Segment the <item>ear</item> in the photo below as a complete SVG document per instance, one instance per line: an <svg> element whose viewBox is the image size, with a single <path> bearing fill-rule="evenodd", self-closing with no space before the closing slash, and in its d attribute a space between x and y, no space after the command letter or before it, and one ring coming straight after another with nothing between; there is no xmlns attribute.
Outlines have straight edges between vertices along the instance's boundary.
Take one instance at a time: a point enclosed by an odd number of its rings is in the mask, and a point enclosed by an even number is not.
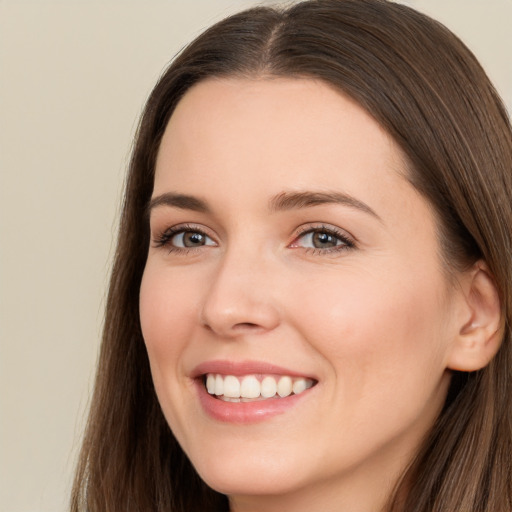
<svg viewBox="0 0 512 512"><path fill-rule="evenodd" d="M467 372L476 371L486 366L498 351L503 337L503 326L499 294L494 280L486 265L483 261L478 261L471 269L463 274L460 281L464 304L458 327L458 333L451 348L447 365L449 369Z"/></svg>

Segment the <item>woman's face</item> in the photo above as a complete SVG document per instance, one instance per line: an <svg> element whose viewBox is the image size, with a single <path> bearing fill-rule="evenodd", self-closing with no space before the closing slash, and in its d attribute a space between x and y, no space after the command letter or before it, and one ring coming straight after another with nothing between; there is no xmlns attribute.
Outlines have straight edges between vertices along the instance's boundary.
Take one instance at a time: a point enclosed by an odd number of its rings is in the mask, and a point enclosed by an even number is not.
<svg viewBox="0 0 512 512"><path fill-rule="evenodd" d="M400 150L374 120L356 104L322 82L303 79L222 79L205 81L192 88L179 103L166 129L158 156L150 217L151 241L140 293L141 321L156 391L169 426L203 479L213 488L231 496L233 506L241 509L257 500L297 499L295 511L310 498L343 495L348 510L364 510L383 498L441 409L449 382L447 360L457 329L453 319L459 292L451 288L442 269L434 217L429 205L404 178L405 166Z"/></svg>

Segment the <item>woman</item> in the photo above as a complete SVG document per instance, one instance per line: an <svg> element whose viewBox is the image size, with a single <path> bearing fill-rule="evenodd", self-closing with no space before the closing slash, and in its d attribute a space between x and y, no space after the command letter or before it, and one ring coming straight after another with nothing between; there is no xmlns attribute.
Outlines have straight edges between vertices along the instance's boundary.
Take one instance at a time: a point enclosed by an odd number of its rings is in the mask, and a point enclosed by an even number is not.
<svg viewBox="0 0 512 512"><path fill-rule="evenodd" d="M511 333L512 137L505 109L479 65L466 47L442 25L404 6L380 0L321 0L301 3L284 10L259 8L235 15L209 29L180 54L155 86L142 117L131 164L109 297L98 376L72 500L72 510L251 511L295 510L465 512L512 510Z"/></svg>

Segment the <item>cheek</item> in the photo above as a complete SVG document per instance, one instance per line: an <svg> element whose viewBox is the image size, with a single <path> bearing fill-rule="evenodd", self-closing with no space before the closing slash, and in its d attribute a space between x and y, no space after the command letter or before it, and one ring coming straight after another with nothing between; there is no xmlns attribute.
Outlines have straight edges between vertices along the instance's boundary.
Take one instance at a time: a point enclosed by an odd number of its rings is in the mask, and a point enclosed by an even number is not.
<svg viewBox="0 0 512 512"><path fill-rule="evenodd" d="M182 407L183 403L177 400L184 386L190 386L189 382L184 380L183 355L187 348L194 325L193 319L197 317L197 310L192 306L197 303L196 288L185 282L181 282L179 277L149 261L146 267L141 284L139 302L141 327L148 354L155 391L167 421L177 436L181 437L187 426L183 419Z"/></svg>
<svg viewBox="0 0 512 512"><path fill-rule="evenodd" d="M449 378L445 372L443 350L443 307L434 284L420 287L420 283L407 283L385 279L366 281L357 278L357 284L346 278L343 284L334 282L329 292L311 293L301 307L302 311L308 312L302 327L308 338L330 367L332 387L328 398L335 428L340 438L354 440L350 447L344 447L350 460L355 460L378 446L385 446L392 439L409 439L411 446L415 446L413 441L427 430L439 412L446 395ZM330 458L329 453L323 453L324 458Z"/></svg>
<svg viewBox="0 0 512 512"><path fill-rule="evenodd" d="M182 348L182 344L193 325L192 318L197 315L197 311L192 307L197 301L195 289L190 283L180 281L179 277L164 271L149 262L144 272L140 292L140 317L143 336L146 344L150 359L165 358L177 353Z"/></svg>
<svg viewBox="0 0 512 512"><path fill-rule="evenodd" d="M316 348L330 364L348 394L352 397L364 395L379 397L379 385L385 393L405 385L413 385L419 388L430 379L434 385L436 375L440 378L444 371L444 353L449 339L444 318L447 314L447 304L439 292L442 288L435 277L425 280L412 276L408 279L399 278L400 274L374 277L360 273L346 274L328 287L311 284L310 291L297 306L304 314L303 324Z"/></svg>
<svg viewBox="0 0 512 512"><path fill-rule="evenodd" d="M179 423L177 419L175 397L178 396L180 387L184 385L183 355L191 338L197 311L193 305L197 303L196 288L185 282L180 282L179 276L175 276L149 261L142 279L140 291L140 317L142 332L148 354L152 376L156 392L165 415L169 423L175 425Z"/></svg>

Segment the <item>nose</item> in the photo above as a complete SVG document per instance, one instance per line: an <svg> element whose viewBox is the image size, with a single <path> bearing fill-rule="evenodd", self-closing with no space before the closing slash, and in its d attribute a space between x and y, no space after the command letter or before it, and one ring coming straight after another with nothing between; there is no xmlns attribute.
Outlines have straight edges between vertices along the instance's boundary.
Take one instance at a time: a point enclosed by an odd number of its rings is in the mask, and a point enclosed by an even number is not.
<svg viewBox="0 0 512 512"><path fill-rule="evenodd" d="M280 321L280 317L276 299L276 288L273 284L275 274L272 269L271 263L261 258L234 253L225 255L213 271L201 311L201 319L203 326L220 337L226 338L235 338L246 334L267 332L277 327Z"/></svg>

